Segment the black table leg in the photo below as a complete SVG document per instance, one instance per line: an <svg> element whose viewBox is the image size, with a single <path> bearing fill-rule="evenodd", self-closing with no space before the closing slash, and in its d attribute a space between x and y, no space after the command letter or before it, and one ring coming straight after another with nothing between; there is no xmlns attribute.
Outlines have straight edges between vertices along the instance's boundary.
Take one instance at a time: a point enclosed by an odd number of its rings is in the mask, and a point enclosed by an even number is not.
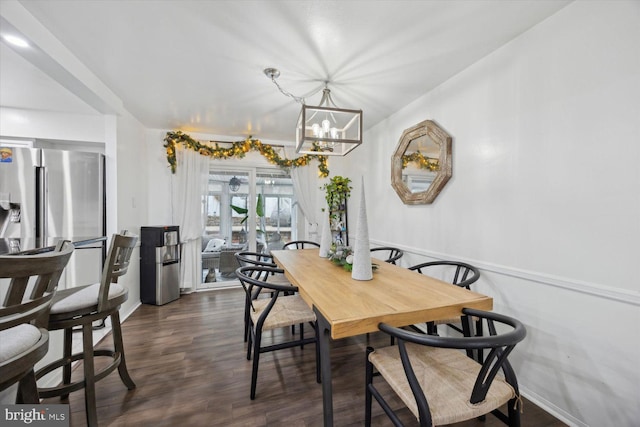
<svg viewBox="0 0 640 427"><path fill-rule="evenodd" d="M314 307L314 311L317 319L317 327L319 328L318 343L320 351L320 358L321 376L323 396L323 406L324 426L329 427L333 426L332 382L330 350L331 328L329 324L322 314Z"/></svg>

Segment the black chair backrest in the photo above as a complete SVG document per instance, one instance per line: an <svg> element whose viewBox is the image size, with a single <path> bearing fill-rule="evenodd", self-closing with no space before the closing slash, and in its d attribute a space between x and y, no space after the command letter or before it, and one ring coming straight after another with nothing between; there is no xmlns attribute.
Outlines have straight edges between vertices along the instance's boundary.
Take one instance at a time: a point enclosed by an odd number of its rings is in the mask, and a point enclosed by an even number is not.
<svg viewBox="0 0 640 427"><path fill-rule="evenodd" d="M236 252L235 256L238 262L241 267L248 266L257 266L274 268L278 266L273 262L273 258L270 254L254 252L246 251L241 252Z"/></svg>
<svg viewBox="0 0 640 427"><path fill-rule="evenodd" d="M463 321L470 322L470 316L486 321L490 336L470 337L442 337L435 335L428 335L394 327L380 322L379 329L397 339L402 360L410 361L405 343L410 342L422 345L434 347L469 350L486 349L492 349L484 361L475 382L473 390L469 400L472 405L484 400L493 380L498 372L502 370L507 381L517 392L518 388L517 381L513 370L507 359L516 344L523 340L526 335L526 330L523 324L515 319L501 314L468 308L463 308ZM415 374L410 364L403 363L409 381L415 380ZM511 330L498 334L494 323L499 323L511 327Z"/></svg>
<svg viewBox="0 0 640 427"><path fill-rule="evenodd" d="M263 289L267 292L271 292L274 302L281 292L286 293L290 293L297 292L298 288L291 285L278 284L266 281L269 276L277 273L284 274L283 270L271 267L249 266L239 267L236 271L236 275L240 281L247 297L247 301L251 301L251 308L255 311L252 302Z"/></svg>
<svg viewBox="0 0 640 427"><path fill-rule="evenodd" d="M315 248L319 248L321 244L311 241L301 240L297 240L295 241L291 241L285 244L282 249L300 249Z"/></svg>
<svg viewBox="0 0 640 427"><path fill-rule="evenodd" d="M53 251L32 255L14 255L0 256L0 279L10 279L0 307L0 331L25 323L32 323L40 327L46 327L51 301L56 290L62 273L74 249L73 245L69 242L63 242Z"/></svg>
<svg viewBox="0 0 640 427"><path fill-rule="evenodd" d="M449 282L455 285L469 289L471 284L475 283L480 278L480 271L475 267L466 263L454 261L435 261L431 262L427 262L409 267L409 270L417 271L422 274L429 275L429 270L435 271L438 270L449 269L453 272L451 276L446 270L445 272L450 278Z"/></svg>
<svg viewBox="0 0 640 427"><path fill-rule="evenodd" d="M388 252L386 257L385 262L396 265L396 261L400 259L403 255L403 251L397 248L391 247L378 247L370 249L370 253L379 252Z"/></svg>
<svg viewBox="0 0 640 427"><path fill-rule="evenodd" d="M298 288L295 286L271 282L267 281L268 276L275 274L284 274L284 270L272 267L248 266L240 267L235 271L246 292L247 287L254 287L256 286L270 291L279 292L297 292Z"/></svg>

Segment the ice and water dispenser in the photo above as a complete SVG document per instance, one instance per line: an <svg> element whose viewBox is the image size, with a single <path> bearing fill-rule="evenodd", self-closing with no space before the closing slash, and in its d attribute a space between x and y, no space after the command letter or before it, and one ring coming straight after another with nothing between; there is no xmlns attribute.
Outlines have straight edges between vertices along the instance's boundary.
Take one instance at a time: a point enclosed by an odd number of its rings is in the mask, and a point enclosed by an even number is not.
<svg viewBox="0 0 640 427"><path fill-rule="evenodd" d="M179 226L143 226L141 230L140 294L142 303L149 304L162 305L178 299L180 295L180 274L181 250L179 231Z"/></svg>

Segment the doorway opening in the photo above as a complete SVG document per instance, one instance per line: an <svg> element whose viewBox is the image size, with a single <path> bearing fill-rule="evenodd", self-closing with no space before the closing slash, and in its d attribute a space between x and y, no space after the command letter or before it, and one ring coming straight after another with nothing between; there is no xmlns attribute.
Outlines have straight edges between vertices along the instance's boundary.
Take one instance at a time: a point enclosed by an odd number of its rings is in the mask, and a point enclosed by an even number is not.
<svg viewBox="0 0 640 427"><path fill-rule="evenodd" d="M241 251L250 251L267 253L271 250L281 249L284 244L296 238L297 212L291 176L279 169L261 169L257 168L243 169L223 169L213 166L209 174L207 193L203 201L206 214L206 223L202 241L202 283L199 289L208 289L239 285L235 273L238 266L235 253Z"/></svg>

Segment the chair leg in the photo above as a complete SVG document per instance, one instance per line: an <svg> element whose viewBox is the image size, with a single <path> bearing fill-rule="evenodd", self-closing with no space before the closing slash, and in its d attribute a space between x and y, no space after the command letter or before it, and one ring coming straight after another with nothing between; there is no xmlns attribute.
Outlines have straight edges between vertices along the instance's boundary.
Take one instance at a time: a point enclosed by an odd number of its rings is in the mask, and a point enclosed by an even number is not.
<svg viewBox="0 0 640 427"><path fill-rule="evenodd" d="M427 334L429 335L433 335L437 336L438 335L437 328L437 324L436 326L434 322L429 322L425 325L427 325Z"/></svg>
<svg viewBox="0 0 640 427"><path fill-rule="evenodd" d="M250 328L248 336L247 347L247 357L246 355L247 360L251 360L251 356L253 340L254 331L253 330L253 325L250 325Z"/></svg>
<svg viewBox="0 0 640 427"><path fill-rule="evenodd" d="M478 337L482 337L483 335L483 324L481 319L476 320L476 327L475 336ZM479 349L478 350L478 362L482 364L484 361L484 353L482 348L481 348Z"/></svg>
<svg viewBox="0 0 640 427"><path fill-rule="evenodd" d="M87 420L87 426L92 427L98 425L97 418L96 400L95 391L94 365L93 344L92 334L93 330L91 321L82 325L83 343L83 356L85 392L85 405Z"/></svg>
<svg viewBox="0 0 640 427"><path fill-rule="evenodd" d="M115 352L120 354L120 362L118 366L118 371L121 379L130 391L136 387L136 385L129 375L126 363L121 326L119 312L116 310L111 316L112 330L112 334L114 342L114 346Z"/></svg>
<svg viewBox="0 0 640 427"><path fill-rule="evenodd" d="M73 334L73 330L70 326L69 328L64 329L63 356L66 363L63 366L63 384L71 384L71 360L72 350ZM67 400L70 394L64 394L59 397L63 400Z"/></svg>
<svg viewBox="0 0 640 427"><path fill-rule="evenodd" d="M511 427L520 427L521 423L520 416L520 412L522 403L520 399L517 397L513 399L508 401L507 406L508 404L508 425Z"/></svg>
<svg viewBox="0 0 640 427"><path fill-rule="evenodd" d="M304 338L304 324L302 323L300 323L300 340L303 340ZM304 347L304 343L301 342L300 347L302 350Z"/></svg>
<svg viewBox="0 0 640 427"><path fill-rule="evenodd" d="M371 425L372 398L372 395L369 387L372 383L373 377L373 365L369 361L369 353L373 352L373 348L367 347L366 353L366 357L365 388L365 427L370 427Z"/></svg>
<svg viewBox="0 0 640 427"><path fill-rule="evenodd" d="M249 296L246 296L245 302L244 323L244 342L248 341L249 330L250 326L250 311L249 313L251 300L250 300Z"/></svg>
<svg viewBox="0 0 640 427"><path fill-rule="evenodd" d="M461 323L463 331L463 337L472 337L474 333L472 332L473 328L473 324L472 320L470 316L465 315L461 317ZM479 360L477 355L479 351L471 349L466 349L466 353L468 357L472 359L477 361Z"/></svg>
<svg viewBox="0 0 640 427"><path fill-rule="evenodd" d="M250 399L253 400L255 399L259 361L260 353L261 335L261 331L256 331L254 340L253 359L252 373L251 384Z"/></svg>
<svg viewBox="0 0 640 427"><path fill-rule="evenodd" d="M35 373L33 369L19 381L19 384L16 397L16 404L39 404L40 402L37 387Z"/></svg>
<svg viewBox="0 0 640 427"><path fill-rule="evenodd" d="M319 329L316 322L314 329L315 336L316 368L316 380L319 385L321 382L321 373L320 354L320 350L319 339L320 341L319 333Z"/></svg>

